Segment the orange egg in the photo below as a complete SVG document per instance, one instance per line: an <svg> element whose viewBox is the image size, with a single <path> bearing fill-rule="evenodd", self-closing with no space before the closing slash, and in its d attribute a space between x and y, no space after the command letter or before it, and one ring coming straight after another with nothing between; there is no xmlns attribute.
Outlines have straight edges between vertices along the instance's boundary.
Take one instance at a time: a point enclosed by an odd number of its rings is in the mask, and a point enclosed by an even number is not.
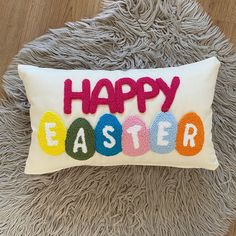
<svg viewBox="0 0 236 236"><path fill-rule="evenodd" d="M176 150L177 150L179 154L186 156L193 156L199 153L201 150L203 146L204 142L204 127L201 119L196 113L192 112L184 115L181 119L178 124L178 129L176 141Z"/></svg>

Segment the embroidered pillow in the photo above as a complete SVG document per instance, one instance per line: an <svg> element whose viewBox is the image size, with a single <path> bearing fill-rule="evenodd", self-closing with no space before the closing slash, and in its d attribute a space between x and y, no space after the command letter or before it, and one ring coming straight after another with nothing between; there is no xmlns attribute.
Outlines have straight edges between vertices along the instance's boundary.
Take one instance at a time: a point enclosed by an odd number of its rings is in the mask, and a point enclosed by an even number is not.
<svg viewBox="0 0 236 236"><path fill-rule="evenodd" d="M177 67L153 69L134 69L126 71L86 70L64 70L40 68L28 65L19 65L18 70L25 87L27 96L31 106L30 111L32 131L32 139L25 170L26 174L40 174L52 172L69 167L86 165L101 166L128 165L146 165L165 166L185 168L203 168L215 171L218 165L212 141L212 112L211 107L213 99L216 80L220 64L216 57L191 64Z"/></svg>

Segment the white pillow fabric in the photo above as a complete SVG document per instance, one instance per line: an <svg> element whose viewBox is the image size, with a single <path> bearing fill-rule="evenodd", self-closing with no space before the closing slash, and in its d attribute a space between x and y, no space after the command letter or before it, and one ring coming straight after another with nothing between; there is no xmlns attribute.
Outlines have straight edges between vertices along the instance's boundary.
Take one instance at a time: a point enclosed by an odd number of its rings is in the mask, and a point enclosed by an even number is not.
<svg viewBox="0 0 236 236"><path fill-rule="evenodd" d="M27 65L18 65L18 71L20 77L23 81L28 99L31 105L30 112L32 131L32 139L25 170L25 174L42 174L57 171L69 167L86 165L97 166L132 165L148 165L187 168L201 168L214 170L218 167L218 163L212 141L212 111L211 107L214 95L214 91L220 63L217 58L213 57L203 61L178 67L151 69L133 69L125 71L87 70L67 70L43 68Z"/></svg>

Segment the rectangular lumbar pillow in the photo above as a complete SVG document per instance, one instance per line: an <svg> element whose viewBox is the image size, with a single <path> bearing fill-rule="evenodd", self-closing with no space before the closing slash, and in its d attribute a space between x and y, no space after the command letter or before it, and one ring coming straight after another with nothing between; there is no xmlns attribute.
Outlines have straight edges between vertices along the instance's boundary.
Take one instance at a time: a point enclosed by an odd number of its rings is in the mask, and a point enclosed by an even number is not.
<svg viewBox="0 0 236 236"><path fill-rule="evenodd" d="M150 165L186 168L202 168L213 170L217 168L218 164L212 141L212 111L211 107L214 95L216 80L220 64L216 57L191 64L177 67L153 69L135 69L124 71L87 70L67 70L40 68L28 65L19 65L18 70L25 87L27 96L31 106L30 111L32 131L32 139L25 170L26 174L40 174L52 172L69 167L86 165L101 166L124 165Z"/></svg>

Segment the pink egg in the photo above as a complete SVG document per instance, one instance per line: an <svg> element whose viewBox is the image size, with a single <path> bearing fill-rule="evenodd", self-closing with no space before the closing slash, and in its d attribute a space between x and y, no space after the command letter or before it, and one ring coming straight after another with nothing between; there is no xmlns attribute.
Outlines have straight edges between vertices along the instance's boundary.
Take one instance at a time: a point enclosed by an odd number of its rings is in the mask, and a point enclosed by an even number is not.
<svg viewBox="0 0 236 236"><path fill-rule="evenodd" d="M139 156L145 154L149 149L149 131L144 122L137 116L130 116L123 122L123 126L122 143L123 153L129 156Z"/></svg>

